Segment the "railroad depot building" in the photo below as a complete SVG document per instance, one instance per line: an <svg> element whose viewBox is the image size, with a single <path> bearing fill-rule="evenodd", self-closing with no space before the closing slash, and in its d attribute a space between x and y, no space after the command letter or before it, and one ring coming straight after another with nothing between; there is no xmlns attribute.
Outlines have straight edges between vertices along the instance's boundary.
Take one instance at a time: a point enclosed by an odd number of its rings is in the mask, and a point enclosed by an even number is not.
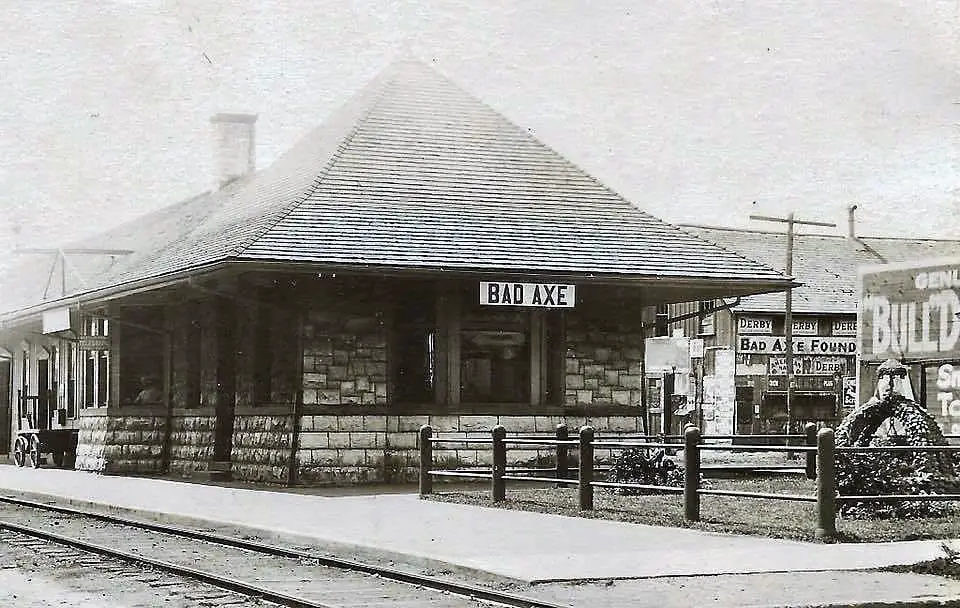
<svg viewBox="0 0 960 608"><path fill-rule="evenodd" d="M858 271L862 266L891 264L946 255L960 255L960 240L862 237L855 234L855 207L850 208L847 235L795 234L792 275L802 285L792 290L793 388L791 399L791 418L794 432L801 432L804 424L811 421L833 426L869 392L858 395L857 375L858 353ZM697 414L706 434L776 434L786 432L785 293L771 293L744 297L709 316L659 324L654 332L665 337L679 332L697 344L698 356L686 370L692 381L684 381L690 403L703 410ZM786 234L773 232L688 225L681 226L685 231L783 271L786 267ZM701 302L661 305L658 311L662 318L676 317L703 306ZM662 375L650 374L649 386L662 382ZM862 385L873 387L873 376L868 372ZM912 385L919 388L919 374Z"/></svg>
<svg viewBox="0 0 960 608"><path fill-rule="evenodd" d="M605 434L643 431L644 339L652 334L653 310L660 304L780 292L793 283L779 272L649 216L430 68L411 60L395 63L269 168L253 172L253 117L228 115L214 117L221 187L48 255L30 255L3 279L0 344L8 357L10 428L15 432L26 406L35 403L54 426L79 427L76 469L113 473L230 474L236 479L290 483L354 482L409 479L416 475L418 427L429 422L440 433L486 433L499 422L511 433L552 432L563 421L574 429L587 422ZM438 455L468 464L488 462L489 452L452 446Z"/></svg>

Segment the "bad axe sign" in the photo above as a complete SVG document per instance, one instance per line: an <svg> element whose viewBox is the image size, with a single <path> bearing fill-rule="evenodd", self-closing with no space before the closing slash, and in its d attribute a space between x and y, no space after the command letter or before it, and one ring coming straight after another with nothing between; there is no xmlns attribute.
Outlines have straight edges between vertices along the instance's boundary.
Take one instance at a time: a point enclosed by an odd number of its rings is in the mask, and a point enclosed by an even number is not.
<svg viewBox="0 0 960 608"><path fill-rule="evenodd" d="M494 282L480 282L479 295L481 305L514 306L554 308L574 308L576 299L575 294L575 285L569 284L534 283Z"/></svg>

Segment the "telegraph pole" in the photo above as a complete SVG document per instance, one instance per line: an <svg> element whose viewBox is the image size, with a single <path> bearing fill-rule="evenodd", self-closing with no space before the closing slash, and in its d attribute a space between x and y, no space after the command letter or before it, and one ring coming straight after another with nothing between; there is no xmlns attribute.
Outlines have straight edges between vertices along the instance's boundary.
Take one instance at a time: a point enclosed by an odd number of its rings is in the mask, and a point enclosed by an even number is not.
<svg viewBox="0 0 960 608"><path fill-rule="evenodd" d="M786 405L787 421L786 434L790 434L793 419L792 412L792 387L793 373L792 292L792 288L785 291L785 324L784 328L785 336L786 394ZM795 219L795 214L791 211L785 218L757 215L750 215L749 219L782 223L787 223L786 275L792 276L793 270L794 225L803 225L829 227L836 227L835 223L801 220Z"/></svg>

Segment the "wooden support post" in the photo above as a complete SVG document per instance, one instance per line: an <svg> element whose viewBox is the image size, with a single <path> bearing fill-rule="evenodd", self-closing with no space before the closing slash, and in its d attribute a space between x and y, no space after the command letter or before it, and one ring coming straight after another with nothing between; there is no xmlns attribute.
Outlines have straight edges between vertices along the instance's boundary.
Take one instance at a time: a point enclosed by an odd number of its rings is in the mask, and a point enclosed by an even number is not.
<svg viewBox="0 0 960 608"><path fill-rule="evenodd" d="M819 431L817 437L817 511L818 515L815 535L819 538L828 538L836 535L836 495L835 438L833 429L825 428Z"/></svg>
<svg viewBox="0 0 960 608"><path fill-rule="evenodd" d="M593 510L594 506L594 495L592 482L594 477L593 463L594 457L594 449L593 445L594 435L594 429L589 426L583 426L579 432L580 449L579 456L579 508L586 511Z"/></svg>
<svg viewBox="0 0 960 608"><path fill-rule="evenodd" d="M505 443L506 431L503 426L497 425L492 429L493 449L493 459L491 480L492 500L495 502L501 502L505 500L505 481L503 477L506 467L506 447Z"/></svg>
<svg viewBox="0 0 960 608"><path fill-rule="evenodd" d="M556 438L558 442L556 449L556 477L559 479L566 479L568 474L568 446L559 442L568 440L569 436L568 427L564 424L558 424L556 430ZM561 488L566 484L558 483L556 487Z"/></svg>
<svg viewBox="0 0 960 608"><path fill-rule="evenodd" d="M806 451L806 477L811 480L816 479L817 459L816 453L812 451ZM817 447L817 427L815 423L807 422L804 428L806 447Z"/></svg>
<svg viewBox="0 0 960 608"><path fill-rule="evenodd" d="M433 461L432 448L432 426L425 425L420 428L419 435L420 462L419 477L419 492L421 496L432 494L432 477L429 472L431 470Z"/></svg>
<svg viewBox="0 0 960 608"><path fill-rule="evenodd" d="M684 457L685 461L684 476L684 489L683 493L684 503L684 518L689 521L700 521L700 497L699 493L700 471L700 432L699 428L691 426L684 430Z"/></svg>

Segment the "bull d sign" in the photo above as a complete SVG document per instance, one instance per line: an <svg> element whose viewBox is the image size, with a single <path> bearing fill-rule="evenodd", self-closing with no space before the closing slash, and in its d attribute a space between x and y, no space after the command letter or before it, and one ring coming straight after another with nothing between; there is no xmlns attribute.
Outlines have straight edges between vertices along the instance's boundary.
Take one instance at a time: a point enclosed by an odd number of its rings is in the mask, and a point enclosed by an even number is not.
<svg viewBox="0 0 960 608"><path fill-rule="evenodd" d="M866 358L876 360L888 357L909 357L935 359L956 358L960 351L960 260L940 263L918 264L910 267L886 266L871 267L861 270L860 283L862 296L860 307L861 333L861 351Z"/></svg>
<svg viewBox="0 0 960 608"><path fill-rule="evenodd" d="M481 305L498 305L555 308L573 308L575 304L575 285L569 284L493 282L480 282L479 295Z"/></svg>

